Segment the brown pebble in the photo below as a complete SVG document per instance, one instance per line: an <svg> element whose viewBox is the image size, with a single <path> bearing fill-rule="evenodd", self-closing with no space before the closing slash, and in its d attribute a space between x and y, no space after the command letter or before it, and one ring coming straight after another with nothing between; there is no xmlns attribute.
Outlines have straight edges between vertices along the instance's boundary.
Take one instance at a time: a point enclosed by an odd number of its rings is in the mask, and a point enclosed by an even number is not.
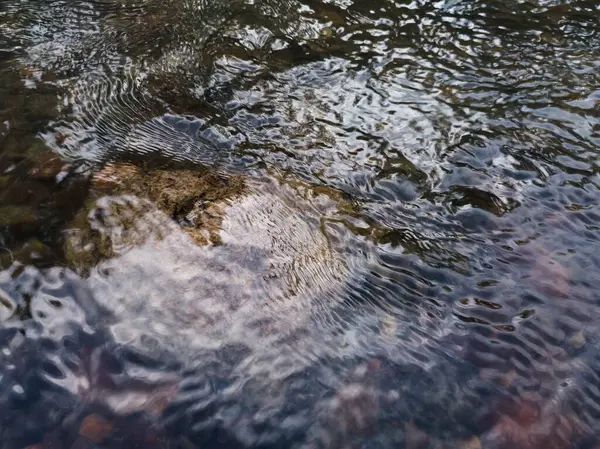
<svg viewBox="0 0 600 449"><path fill-rule="evenodd" d="M62 170L64 164L62 159L57 155L53 153L47 153L36 160L33 166L29 171L29 176L34 179L39 179L43 180L48 179L54 179Z"/></svg>
<svg viewBox="0 0 600 449"><path fill-rule="evenodd" d="M87 416L83 421L78 432L81 436L85 437L94 443L99 444L105 440L113 430L113 425L105 418L97 414L93 414Z"/></svg>

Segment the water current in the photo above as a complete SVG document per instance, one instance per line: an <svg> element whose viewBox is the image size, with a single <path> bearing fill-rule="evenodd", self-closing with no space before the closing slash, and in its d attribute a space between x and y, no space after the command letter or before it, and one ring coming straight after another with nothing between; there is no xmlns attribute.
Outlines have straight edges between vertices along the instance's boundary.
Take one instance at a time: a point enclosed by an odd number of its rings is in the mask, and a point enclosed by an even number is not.
<svg viewBox="0 0 600 449"><path fill-rule="evenodd" d="M586 0L6 0L0 2L0 449L198 449L213 448L384 449L598 449L600 439L600 2Z"/></svg>

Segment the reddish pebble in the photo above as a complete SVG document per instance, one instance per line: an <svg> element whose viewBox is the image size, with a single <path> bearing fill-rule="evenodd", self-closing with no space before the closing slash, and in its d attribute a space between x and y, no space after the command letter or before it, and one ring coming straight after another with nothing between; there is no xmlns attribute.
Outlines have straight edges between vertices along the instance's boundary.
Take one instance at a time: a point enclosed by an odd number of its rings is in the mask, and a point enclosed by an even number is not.
<svg viewBox="0 0 600 449"><path fill-rule="evenodd" d="M101 416L93 413L85 418L82 423L79 430L79 434L84 437L97 444L102 443L109 435L113 429L113 425L108 420Z"/></svg>

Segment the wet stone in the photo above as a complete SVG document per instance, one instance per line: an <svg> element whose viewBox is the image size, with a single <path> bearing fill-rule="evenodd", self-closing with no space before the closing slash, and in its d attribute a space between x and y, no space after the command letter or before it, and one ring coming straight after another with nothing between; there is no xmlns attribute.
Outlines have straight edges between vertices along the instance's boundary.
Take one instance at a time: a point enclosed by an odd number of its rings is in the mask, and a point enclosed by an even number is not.
<svg viewBox="0 0 600 449"><path fill-rule="evenodd" d="M64 162L58 155L49 152L35 160L33 166L28 173L32 179L45 180L53 180L63 170Z"/></svg>
<svg viewBox="0 0 600 449"><path fill-rule="evenodd" d="M128 163L116 163L107 165L92 177L91 197L68 227L65 252L69 263L80 268L89 268L100 260L114 256L114 243L110 233L118 232L126 246L136 246L152 238L161 239L168 235L170 226L178 226L187 232L194 242L201 245L220 244L219 232L226 203L246 191L242 176L227 177L204 170L169 170L165 169L147 170ZM158 216L158 211L173 221L169 225ZM146 224L140 218L146 216Z"/></svg>
<svg viewBox="0 0 600 449"><path fill-rule="evenodd" d="M105 418L96 414L92 414L85 418L82 423L79 430L79 434L84 437L97 444L102 443L110 434L113 430L113 425Z"/></svg>

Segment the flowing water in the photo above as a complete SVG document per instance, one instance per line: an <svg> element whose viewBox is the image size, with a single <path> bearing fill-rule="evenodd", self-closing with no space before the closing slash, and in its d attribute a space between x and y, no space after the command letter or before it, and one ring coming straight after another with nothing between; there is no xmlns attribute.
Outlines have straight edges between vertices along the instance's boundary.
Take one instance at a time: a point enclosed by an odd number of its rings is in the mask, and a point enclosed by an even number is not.
<svg viewBox="0 0 600 449"><path fill-rule="evenodd" d="M4 0L0 10L0 449L193 448L458 448L591 449L600 446L600 3L588 0L381 0L89 0Z"/></svg>

